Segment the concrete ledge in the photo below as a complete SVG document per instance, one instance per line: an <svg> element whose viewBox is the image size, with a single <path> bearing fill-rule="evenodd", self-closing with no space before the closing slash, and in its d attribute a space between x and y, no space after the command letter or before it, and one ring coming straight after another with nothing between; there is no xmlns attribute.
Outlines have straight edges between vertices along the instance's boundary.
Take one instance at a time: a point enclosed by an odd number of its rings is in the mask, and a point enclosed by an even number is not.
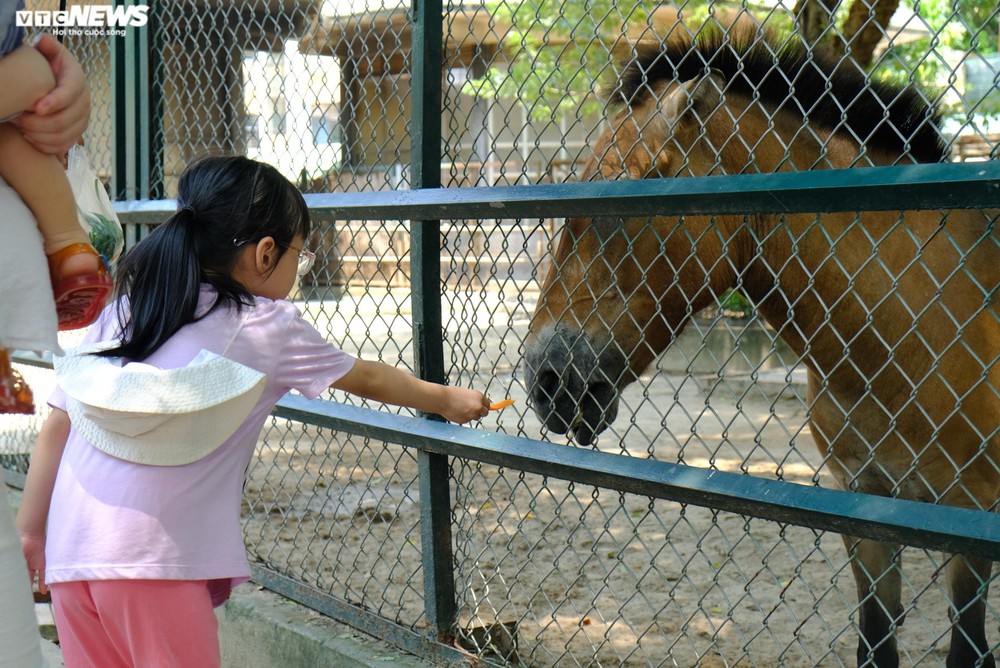
<svg viewBox="0 0 1000 668"><path fill-rule="evenodd" d="M38 622L41 639L42 654L48 668L58 668L64 666L63 658L59 647L53 640L57 637L50 603L35 603L35 611Z"/></svg>
<svg viewBox="0 0 1000 668"><path fill-rule="evenodd" d="M402 668L427 668L435 664L405 653L361 632L251 583L237 587L228 603L219 610L222 663L224 668L361 668L383 668L388 664Z"/></svg>

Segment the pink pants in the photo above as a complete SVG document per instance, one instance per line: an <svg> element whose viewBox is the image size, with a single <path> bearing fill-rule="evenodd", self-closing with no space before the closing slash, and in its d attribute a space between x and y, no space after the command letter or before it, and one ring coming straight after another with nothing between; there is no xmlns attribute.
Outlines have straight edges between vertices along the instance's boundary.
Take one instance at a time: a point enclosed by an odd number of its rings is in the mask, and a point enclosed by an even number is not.
<svg viewBox="0 0 1000 668"><path fill-rule="evenodd" d="M221 664L217 621L206 581L139 580L108 580L59 583L51 585L55 621L66 668L218 668Z"/></svg>

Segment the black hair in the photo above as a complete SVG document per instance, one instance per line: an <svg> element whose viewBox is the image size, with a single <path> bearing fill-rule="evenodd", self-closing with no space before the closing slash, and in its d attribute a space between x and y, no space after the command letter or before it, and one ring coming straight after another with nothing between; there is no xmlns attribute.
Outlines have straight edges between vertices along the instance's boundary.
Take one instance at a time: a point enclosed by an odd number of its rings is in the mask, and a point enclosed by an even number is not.
<svg viewBox="0 0 1000 668"><path fill-rule="evenodd" d="M117 265L117 313L120 335L119 345L97 354L140 361L152 354L183 326L199 319L223 305L230 305L239 310L254 303L254 296L231 275L245 246L271 236L279 248L279 257L285 253L296 234L308 239L311 224L308 209L301 193L272 166L243 157L206 157L190 165L180 177L176 212L124 255ZM202 283L210 284L218 295L209 310L197 312Z"/></svg>
<svg viewBox="0 0 1000 668"><path fill-rule="evenodd" d="M688 36L674 37L662 45L639 45L635 59L628 63L608 100L613 104L634 106L647 100L655 83L674 80L689 81L708 73L709 69L719 70L727 82L727 89L762 101L784 111L794 113L827 130L846 134L862 145L880 149L899 156L908 155L919 162L942 162L947 156L940 132L940 116L915 87L901 86L872 79L849 60L839 60L823 49L808 50L797 38L783 40L772 34L738 29L728 34L715 30L706 30L694 41Z"/></svg>

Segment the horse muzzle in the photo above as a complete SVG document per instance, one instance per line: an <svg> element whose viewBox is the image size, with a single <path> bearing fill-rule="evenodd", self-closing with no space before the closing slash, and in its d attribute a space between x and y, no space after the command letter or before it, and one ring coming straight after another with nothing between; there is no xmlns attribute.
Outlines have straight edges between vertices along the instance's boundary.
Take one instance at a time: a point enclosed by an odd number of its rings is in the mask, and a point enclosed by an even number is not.
<svg viewBox="0 0 1000 668"><path fill-rule="evenodd" d="M561 434L570 434L580 445L588 445L615 420L618 412L621 380L627 373L626 356L609 340L597 341L585 332L558 325L549 325L526 341L524 359L525 377L530 405L548 430Z"/></svg>

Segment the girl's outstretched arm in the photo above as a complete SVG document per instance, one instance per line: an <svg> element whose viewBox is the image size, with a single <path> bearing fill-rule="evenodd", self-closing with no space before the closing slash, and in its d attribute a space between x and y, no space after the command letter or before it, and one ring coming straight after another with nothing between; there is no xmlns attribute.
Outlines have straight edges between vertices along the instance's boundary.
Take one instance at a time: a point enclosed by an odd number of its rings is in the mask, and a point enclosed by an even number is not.
<svg viewBox="0 0 1000 668"><path fill-rule="evenodd" d="M22 547L28 566L29 576L33 581L37 574L40 592L44 593L48 590L45 581L45 527L56 476L70 429L70 419L65 411L53 409L41 428L29 467L20 508L17 517L17 526L21 539Z"/></svg>
<svg viewBox="0 0 1000 668"><path fill-rule="evenodd" d="M436 384L421 380L407 372L386 364L358 359L349 373L334 383L332 387L361 397L389 404L417 409L424 412L437 414L452 422L463 423L484 417L489 414L489 400L483 393L470 389Z"/></svg>

